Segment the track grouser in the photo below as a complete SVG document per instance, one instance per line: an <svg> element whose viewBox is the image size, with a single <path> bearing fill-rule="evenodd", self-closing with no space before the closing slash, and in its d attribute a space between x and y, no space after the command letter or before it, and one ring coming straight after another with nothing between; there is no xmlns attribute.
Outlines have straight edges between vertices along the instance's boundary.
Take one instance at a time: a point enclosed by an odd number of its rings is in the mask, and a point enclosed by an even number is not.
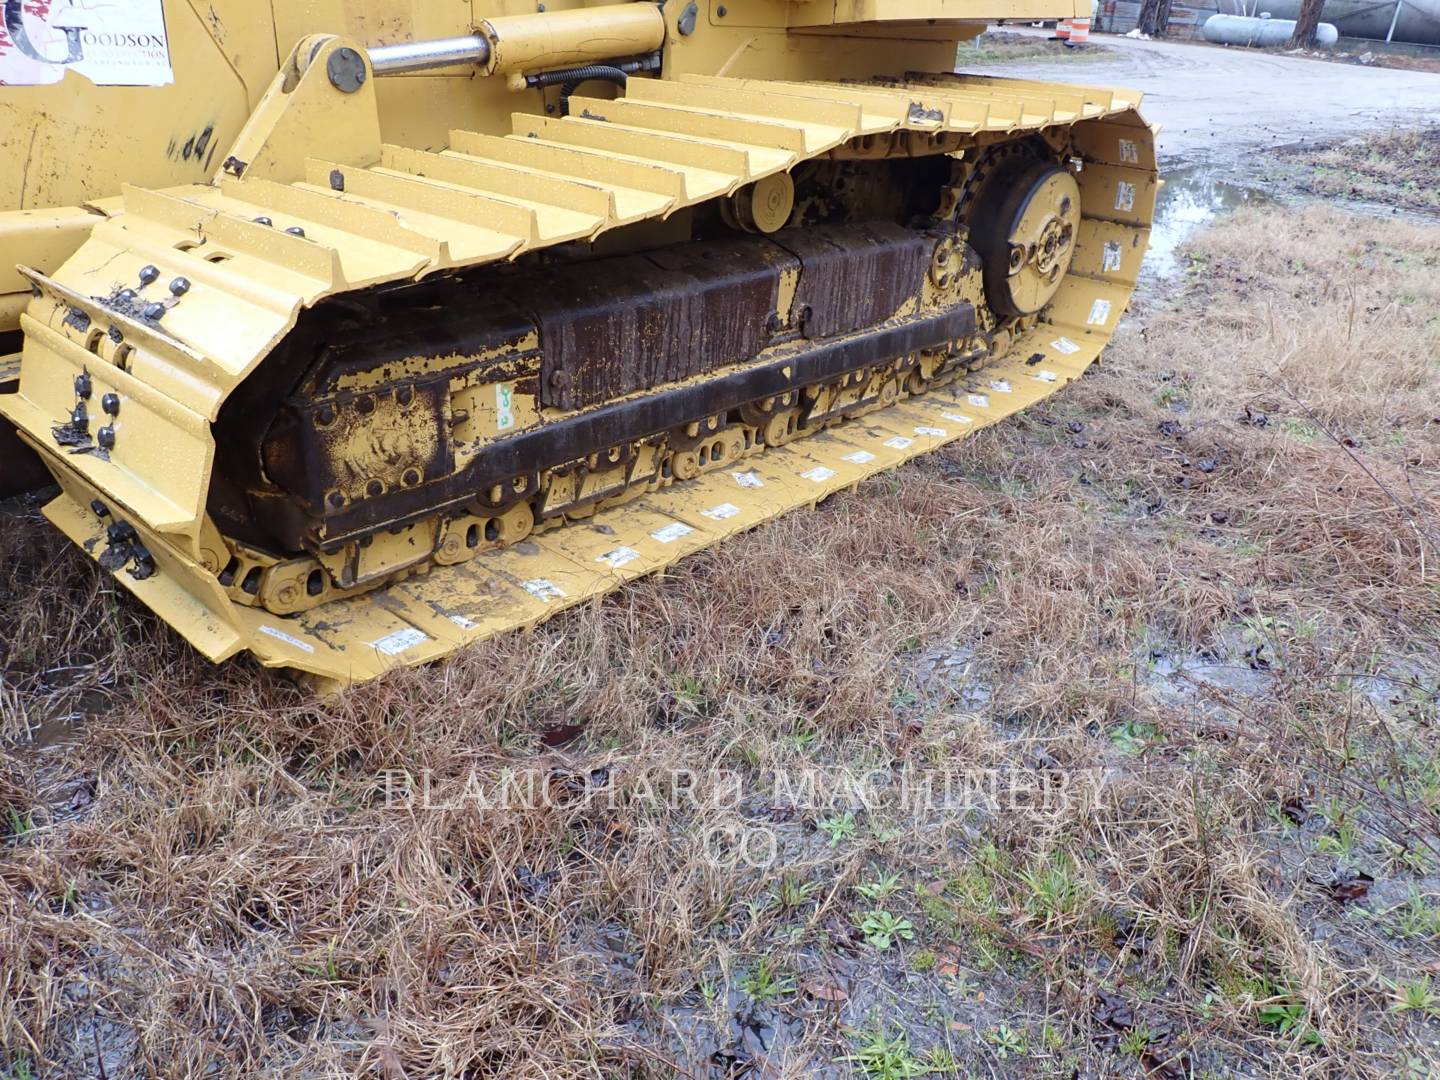
<svg viewBox="0 0 1440 1080"><path fill-rule="evenodd" d="M13 482L32 451L60 488L45 514L126 587L216 662L242 651L332 685L359 681L547 616L1010 415L1079 376L1101 351L1131 297L1158 189L1153 139L1133 92L954 74L955 47L995 18L1074 15L1053 0L862 0L842 8L816 0L473 6L441 16L433 4L348 0L261 8L165 0L149 85L110 85L94 37L32 15L16 21L30 68L10 64L0 35L0 112L51 144L67 114L74 120L70 168L0 204L0 354L10 311L12 354L0 367L0 410L21 440L0 455ZM128 108L131 121L101 138L88 120Z"/></svg>

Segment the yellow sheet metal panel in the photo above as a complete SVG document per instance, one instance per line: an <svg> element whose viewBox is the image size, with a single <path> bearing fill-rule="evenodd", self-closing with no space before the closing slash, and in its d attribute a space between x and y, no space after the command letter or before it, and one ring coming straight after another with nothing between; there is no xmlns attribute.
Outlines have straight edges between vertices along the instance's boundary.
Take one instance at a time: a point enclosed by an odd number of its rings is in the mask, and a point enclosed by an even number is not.
<svg viewBox="0 0 1440 1080"><path fill-rule="evenodd" d="M441 4L434 0L271 0L278 53L285 57L303 37L314 33L342 34L369 45L393 44L455 36L469 32L474 17L469 4L462 0Z"/></svg>
<svg viewBox="0 0 1440 1080"><path fill-rule="evenodd" d="M813 3L794 5L787 23L792 26L811 26L824 23L841 24L849 23L860 24L895 22L948 21L993 21L1005 19L1048 19L1082 14L1080 0L1061 1L1053 0L984 0L983 4L970 0L837 0L819 0ZM1087 5L1082 13L1088 17L1090 9Z"/></svg>
<svg viewBox="0 0 1440 1080"><path fill-rule="evenodd" d="M0 87L0 210L59 207L117 193L122 183L160 186L203 179L223 157L277 66L269 6L245 0L216 0L193 4L188 0L166 0L164 16L172 81L162 85L130 86L98 85L72 69L56 84Z"/></svg>
<svg viewBox="0 0 1440 1080"><path fill-rule="evenodd" d="M221 662L243 650L246 637L236 625L230 607L206 584L205 575L196 572L186 560L171 555L155 534L140 526L140 537L155 553L158 564L157 572L143 579L122 570L115 578L180 632L188 642L213 662ZM84 550L98 552L106 548L106 530L112 519L98 517L68 476L61 476L62 494L44 506L45 516Z"/></svg>
<svg viewBox="0 0 1440 1080"><path fill-rule="evenodd" d="M95 491L128 508L134 518L163 531L185 532L197 524L203 510L214 450L204 418L183 408L114 365L107 364L27 315L21 321L30 342L17 394L0 396L0 410L35 442L41 441L48 458L63 458L66 473L77 474ZM77 407L84 410L93 442L105 452L58 453L54 432L58 420L69 421ZM98 434L108 426L114 433L113 442L105 449Z"/></svg>
<svg viewBox="0 0 1440 1080"><path fill-rule="evenodd" d="M56 207L48 209L0 212L0 290L0 294L28 292L29 286L18 270L18 265L30 266L46 273L53 271L78 248L101 217L80 207ZM7 322L0 315L0 330L16 324Z"/></svg>

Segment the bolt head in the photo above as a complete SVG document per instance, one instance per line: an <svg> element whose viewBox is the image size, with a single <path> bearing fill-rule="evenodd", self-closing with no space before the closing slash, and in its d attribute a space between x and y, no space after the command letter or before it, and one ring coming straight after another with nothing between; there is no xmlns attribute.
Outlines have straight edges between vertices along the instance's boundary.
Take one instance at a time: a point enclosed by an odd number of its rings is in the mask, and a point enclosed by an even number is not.
<svg viewBox="0 0 1440 1080"><path fill-rule="evenodd" d="M357 92L367 80L368 74L365 61L355 49L348 47L342 47L331 53L327 60L326 72L332 86L344 93L349 94Z"/></svg>

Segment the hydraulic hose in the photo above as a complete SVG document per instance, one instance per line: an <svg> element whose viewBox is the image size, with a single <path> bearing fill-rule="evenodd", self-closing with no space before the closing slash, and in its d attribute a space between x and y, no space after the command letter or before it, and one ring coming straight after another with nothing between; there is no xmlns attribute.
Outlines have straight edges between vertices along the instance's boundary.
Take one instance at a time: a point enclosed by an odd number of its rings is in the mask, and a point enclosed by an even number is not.
<svg viewBox="0 0 1440 1080"><path fill-rule="evenodd" d="M643 61L632 61L622 65L590 65L544 72L526 77L526 85L532 88L542 88L560 84L559 111L561 116L569 115L569 99L582 83L594 80L606 81L614 84L622 90L626 87L629 71L639 70Z"/></svg>

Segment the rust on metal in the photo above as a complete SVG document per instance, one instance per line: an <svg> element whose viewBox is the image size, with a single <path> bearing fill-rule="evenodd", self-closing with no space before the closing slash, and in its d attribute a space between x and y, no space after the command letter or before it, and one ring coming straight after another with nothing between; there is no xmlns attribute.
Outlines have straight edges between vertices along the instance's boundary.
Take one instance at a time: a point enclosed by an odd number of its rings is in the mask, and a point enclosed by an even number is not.
<svg viewBox="0 0 1440 1080"><path fill-rule="evenodd" d="M805 336L817 339L875 324L893 316L905 301L918 297L928 264L932 242L916 231L880 220L859 226L818 226L775 233L774 240L798 258L803 268L795 302Z"/></svg>
<svg viewBox="0 0 1440 1080"><path fill-rule="evenodd" d="M709 242L679 250L604 260L543 274L510 293L518 307L535 317L542 347L541 390L544 405L569 410L595 405L638 390L685 379L754 357L766 343L766 315L774 310L778 291L780 252L743 240Z"/></svg>

